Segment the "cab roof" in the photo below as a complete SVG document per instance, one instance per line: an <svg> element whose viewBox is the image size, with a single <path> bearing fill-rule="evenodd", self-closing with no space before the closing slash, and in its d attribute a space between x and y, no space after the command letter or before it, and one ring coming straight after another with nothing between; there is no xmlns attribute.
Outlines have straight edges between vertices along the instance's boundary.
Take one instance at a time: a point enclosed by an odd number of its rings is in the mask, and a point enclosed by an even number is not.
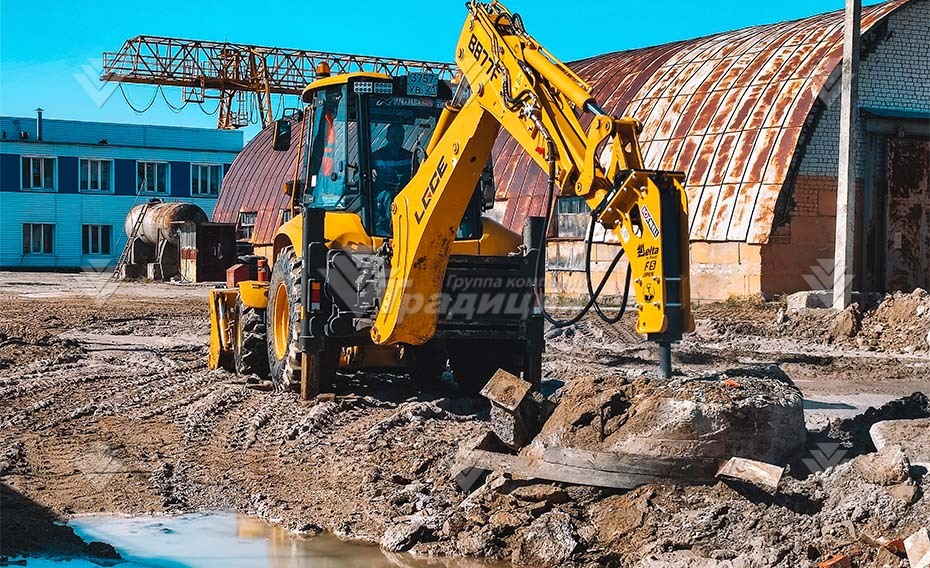
<svg viewBox="0 0 930 568"><path fill-rule="evenodd" d="M310 92L326 87L331 86L345 84L352 79L364 78L371 79L392 79L390 75L372 72L353 72L349 73L337 74L315 80L303 89L301 99L305 102L311 102L306 98Z"/></svg>

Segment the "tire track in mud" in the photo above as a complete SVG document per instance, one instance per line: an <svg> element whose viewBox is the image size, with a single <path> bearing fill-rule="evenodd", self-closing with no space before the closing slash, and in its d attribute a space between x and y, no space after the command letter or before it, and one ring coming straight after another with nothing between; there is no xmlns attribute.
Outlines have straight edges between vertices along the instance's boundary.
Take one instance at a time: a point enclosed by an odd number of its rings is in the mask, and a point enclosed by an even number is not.
<svg viewBox="0 0 930 568"><path fill-rule="evenodd" d="M215 431L215 427L230 410L238 417L238 405L251 395L243 387L226 384L211 386L208 393L188 408L183 425L183 432L185 440L189 442L207 439Z"/></svg>

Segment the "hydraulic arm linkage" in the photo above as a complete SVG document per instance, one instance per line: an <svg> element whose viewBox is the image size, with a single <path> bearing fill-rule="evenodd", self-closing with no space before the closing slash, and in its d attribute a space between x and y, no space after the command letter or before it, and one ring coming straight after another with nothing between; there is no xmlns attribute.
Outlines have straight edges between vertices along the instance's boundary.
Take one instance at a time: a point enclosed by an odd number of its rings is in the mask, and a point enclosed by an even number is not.
<svg viewBox="0 0 930 568"><path fill-rule="evenodd" d="M427 149L428 155L414 177L393 201L394 257L387 290L371 333L375 343L423 343L433 335L442 281L454 233L502 126L550 176L550 192L582 197L592 210L593 221L616 233L629 261L638 312L636 331L659 343L664 373L671 374L669 344L693 329L688 282L687 200L683 188L684 174L645 169L638 138L641 127L635 119L610 117L594 100L589 86L525 32L520 18L496 2L488 4L473 0L456 51L456 62L470 89L465 103L447 105ZM579 119L586 112L592 117L586 130Z"/></svg>

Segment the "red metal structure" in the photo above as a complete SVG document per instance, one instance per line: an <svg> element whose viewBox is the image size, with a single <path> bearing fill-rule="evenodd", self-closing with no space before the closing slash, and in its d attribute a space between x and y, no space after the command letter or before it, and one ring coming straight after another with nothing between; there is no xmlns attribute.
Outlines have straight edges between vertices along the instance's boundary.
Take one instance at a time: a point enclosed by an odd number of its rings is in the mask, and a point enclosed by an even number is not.
<svg viewBox="0 0 930 568"><path fill-rule="evenodd" d="M356 71L382 72L389 75L404 74L415 71L436 73L443 79L451 79L455 72L455 66L449 63L356 55L231 43L151 36L137 36L126 41L118 52L104 52L101 81L110 81L182 87L182 103L201 103L208 99L218 99L218 129L238 128L256 121L267 127L274 119L272 95L299 95L305 86L315 79L317 64L326 62L335 74Z"/></svg>

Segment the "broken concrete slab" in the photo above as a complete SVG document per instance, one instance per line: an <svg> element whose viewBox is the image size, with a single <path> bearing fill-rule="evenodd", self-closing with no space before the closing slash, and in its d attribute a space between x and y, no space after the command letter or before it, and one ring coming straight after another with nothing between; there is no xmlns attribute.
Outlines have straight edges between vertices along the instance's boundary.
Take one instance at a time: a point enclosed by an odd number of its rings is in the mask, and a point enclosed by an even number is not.
<svg viewBox="0 0 930 568"><path fill-rule="evenodd" d="M538 430L539 407L531 397L532 384L500 368L479 393L491 402L491 425L501 442L513 449L522 448L534 437Z"/></svg>
<svg viewBox="0 0 930 568"><path fill-rule="evenodd" d="M803 309L821 309L832 308L833 295L832 290L813 290L798 292L788 295L786 299L788 311L799 311Z"/></svg>
<svg viewBox="0 0 930 568"><path fill-rule="evenodd" d="M911 568L930 568L930 529L925 527L912 534L904 542L905 549L909 563Z"/></svg>
<svg viewBox="0 0 930 568"><path fill-rule="evenodd" d="M856 457L853 461L853 468L866 482L884 486L891 486L904 483L909 480L910 462L901 447L896 445L887 445L877 452Z"/></svg>
<svg viewBox="0 0 930 568"><path fill-rule="evenodd" d="M891 444L899 445L904 451L912 466L919 466L930 469L930 418L922 418L922 419L896 420L877 422L870 428L869 433L876 448L880 449Z"/></svg>
<svg viewBox="0 0 930 568"><path fill-rule="evenodd" d="M715 475L719 478L742 481L761 488L771 493L776 492L785 468L779 466L745 458L734 457L724 463Z"/></svg>
<svg viewBox="0 0 930 568"><path fill-rule="evenodd" d="M640 456L657 460L717 460L709 474L712 483L720 462L738 456L776 464L783 463L804 447L806 437L801 392L777 366L728 370L724 372L667 381L643 376L628 381L621 377L600 376L576 380L564 387L559 404L539 434L527 448L529 455L553 462L546 449L589 451L598 456ZM729 379L741 385L735 388L728 384ZM617 471L633 472L625 468Z"/></svg>

